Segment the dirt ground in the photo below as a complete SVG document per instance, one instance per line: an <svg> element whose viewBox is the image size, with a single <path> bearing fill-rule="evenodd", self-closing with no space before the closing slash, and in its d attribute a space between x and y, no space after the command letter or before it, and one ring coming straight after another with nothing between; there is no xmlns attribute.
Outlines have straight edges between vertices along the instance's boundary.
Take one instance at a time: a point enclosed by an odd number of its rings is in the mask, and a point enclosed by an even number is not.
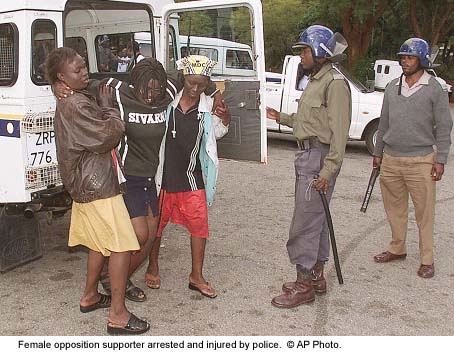
<svg viewBox="0 0 454 353"><path fill-rule="evenodd" d="M283 281L294 279L294 269L288 260L285 245L293 209L294 170L293 159L296 146L292 137L269 134L268 165L222 159L215 204L210 210L210 232L205 264L205 276L219 292L217 299L208 299L188 289L188 275L190 271L190 254L189 239L185 230L177 226L169 226L165 232L160 257L162 288L156 291L145 287L143 266L133 277L135 284L145 289L148 299L145 303L126 303L133 312L151 322L150 335L201 335L212 336L261 335L299 335L454 335L452 322L454 277L452 262L454 195L454 165L451 155L442 182L438 183L435 234L435 258L436 274L433 279L421 279L415 274L419 266L418 237L413 208L410 213L408 237L408 255L405 261L387 264L374 264L372 256L385 249L390 237L390 230L385 216L378 183L366 214L359 212L371 169L371 158L362 142L349 143L343 167L337 183L331 207L345 285L338 285L332 260L327 266L328 294L317 298L314 303L289 310L273 308L270 303L271 298L279 293ZM84 284L86 255L84 251L69 252L67 246L69 214L49 225L41 218L41 238L44 254L42 258L0 275L1 320L0 335L105 335L107 310L100 310L87 314L80 314L78 305Z"/></svg>

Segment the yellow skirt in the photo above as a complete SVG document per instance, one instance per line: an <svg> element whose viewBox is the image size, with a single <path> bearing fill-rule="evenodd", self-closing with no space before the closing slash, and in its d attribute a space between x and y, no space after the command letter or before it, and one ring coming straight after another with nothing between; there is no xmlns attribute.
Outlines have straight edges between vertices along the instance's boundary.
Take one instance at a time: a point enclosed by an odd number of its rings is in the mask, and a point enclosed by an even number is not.
<svg viewBox="0 0 454 353"><path fill-rule="evenodd" d="M87 203L81 203L73 202L72 209L68 246L83 245L94 251L100 252L105 256L110 256L111 252L137 251L140 247L128 214L122 195L117 195L110 198L102 199Z"/></svg>

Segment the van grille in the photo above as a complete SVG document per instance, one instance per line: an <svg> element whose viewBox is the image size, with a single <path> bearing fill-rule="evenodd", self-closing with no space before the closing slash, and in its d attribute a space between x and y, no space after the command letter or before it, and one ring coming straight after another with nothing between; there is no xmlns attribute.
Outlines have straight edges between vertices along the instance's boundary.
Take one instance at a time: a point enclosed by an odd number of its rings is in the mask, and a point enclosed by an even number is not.
<svg viewBox="0 0 454 353"><path fill-rule="evenodd" d="M28 133L35 133L53 131L54 129L54 119L55 111L47 111L49 112L30 113L32 112L27 113L21 122L21 131Z"/></svg>
<svg viewBox="0 0 454 353"><path fill-rule="evenodd" d="M59 185L62 183L58 167L59 166L55 163L53 164L41 167L28 167L25 169L26 177L26 190L35 189L42 189L46 188L50 185Z"/></svg>

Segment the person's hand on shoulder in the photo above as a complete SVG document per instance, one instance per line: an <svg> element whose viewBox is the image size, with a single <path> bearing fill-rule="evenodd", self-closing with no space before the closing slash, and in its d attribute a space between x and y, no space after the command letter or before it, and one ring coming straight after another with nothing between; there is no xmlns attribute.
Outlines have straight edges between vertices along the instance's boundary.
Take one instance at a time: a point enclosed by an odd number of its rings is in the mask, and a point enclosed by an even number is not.
<svg viewBox="0 0 454 353"><path fill-rule="evenodd" d="M105 108L112 108L114 107L113 102L113 96L114 92L113 88L104 84L100 84L97 97L97 101L100 107Z"/></svg>
<svg viewBox="0 0 454 353"><path fill-rule="evenodd" d="M231 116L227 106L226 107L225 102L226 101L222 100L220 105L217 106L214 111L214 114L220 118L224 126L228 126L231 120Z"/></svg>
<svg viewBox="0 0 454 353"><path fill-rule="evenodd" d="M54 94L57 98L59 100L66 98L74 93L72 89L67 85L63 82L59 81L52 85L52 90Z"/></svg>

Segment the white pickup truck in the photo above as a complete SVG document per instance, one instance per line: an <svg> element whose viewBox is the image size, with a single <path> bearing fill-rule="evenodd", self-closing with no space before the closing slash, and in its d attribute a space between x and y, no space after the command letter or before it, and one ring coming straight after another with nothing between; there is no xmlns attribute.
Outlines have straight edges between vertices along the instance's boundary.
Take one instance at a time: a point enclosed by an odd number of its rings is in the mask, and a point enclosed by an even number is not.
<svg viewBox="0 0 454 353"><path fill-rule="evenodd" d="M383 98L383 92L374 91L374 92L369 91L364 85L348 73L341 65L335 67L346 79L350 86L351 92L352 106L351 125L348 137L352 140L360 140L365 141L368 150L371 154L376 140L376 136ZM271 73L267 74L266 93L266 105L281 112L291 114L297 111L298 102L303 91L297 89L297 73L300 60L300 56L286 56L284 60L283 70L282 74L275 74ZM267 127L268 131L291 133L292 129L284 125L277 124L274 120L267 119Z"/></svg>
<svg viewBox="0 0 454 353"><path fill-rule="evenodd" d="M374 64L374 85L376 90L384 90L389 82L395 78L399 77L402 73L402 68L399 63L399 61L387 60L376 60ZM428 73L435 77L435 79L439 82L443 89L449 93L453 93L453 87L447 83L444 79L438 76L434 69L427 69Z"/></svg>

